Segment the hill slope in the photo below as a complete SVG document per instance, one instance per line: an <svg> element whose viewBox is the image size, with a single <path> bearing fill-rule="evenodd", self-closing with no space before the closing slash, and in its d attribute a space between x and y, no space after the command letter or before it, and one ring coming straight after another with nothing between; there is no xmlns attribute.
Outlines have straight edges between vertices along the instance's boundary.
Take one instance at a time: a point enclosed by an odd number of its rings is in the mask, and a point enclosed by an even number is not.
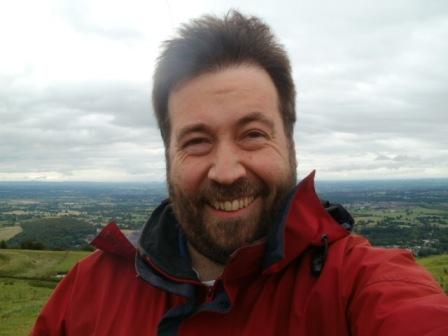
<svg viewBox="0 0 448 336"><path fill-rule="evenodd" d="M434 277L441 285L446 293L448 293L448 254L444 254L442 255L438 255L422 258L417 259L417 261L431 272Z"/></svg>
<svg viewBox="0 0 448 336"><path fill-rule="evenodd" d="M61 273L65 273L79 260L88 255L88 252L74 251L46 251L14 250L0 250L0 335L7 336L27 335L31 328L37 315L57 284L57 275Z"/></svg>
<svg viewBox="0 0 448 336"><path fill-rule="evenodd" d="M0 250L0 277L9 277L25 279L34 279L55 281L58 274L65 273L79 260L89 254L89 252L79 251L45 251L23 250L8 249L6 250Z"/></svg>

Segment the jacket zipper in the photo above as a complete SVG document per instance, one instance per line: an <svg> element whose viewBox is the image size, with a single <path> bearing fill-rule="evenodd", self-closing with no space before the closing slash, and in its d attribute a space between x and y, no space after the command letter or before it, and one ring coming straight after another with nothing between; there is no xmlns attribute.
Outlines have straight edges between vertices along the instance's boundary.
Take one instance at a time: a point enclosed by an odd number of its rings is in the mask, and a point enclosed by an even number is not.
<svg viewBox="0 0 448 336"><path fill-rule="evenodd" d="M207 286L206 291L205 303L209 303L213 301L215 292L214 288L214 284L213 286Z"/></svg>

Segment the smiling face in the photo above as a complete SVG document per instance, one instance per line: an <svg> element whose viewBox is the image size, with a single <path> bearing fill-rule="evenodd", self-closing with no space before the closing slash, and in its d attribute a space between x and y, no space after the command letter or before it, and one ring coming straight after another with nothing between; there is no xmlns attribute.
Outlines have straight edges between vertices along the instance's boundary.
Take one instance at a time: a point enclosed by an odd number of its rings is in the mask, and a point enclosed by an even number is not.
<svg viewBox="0 0 448 336"><path fill-rule="evenodd" d="M182 83L171 92L168 103L171 131L168 153L168 180L174 211L190 244L202 255L220 264L225 264L233 251L264 236L269 228L274 217L284 202L287 194L296 182L294 149L292 142L286 137L280 113L277 91L268 74L259 67L252 65L239 65L204 74Z"/></svg>

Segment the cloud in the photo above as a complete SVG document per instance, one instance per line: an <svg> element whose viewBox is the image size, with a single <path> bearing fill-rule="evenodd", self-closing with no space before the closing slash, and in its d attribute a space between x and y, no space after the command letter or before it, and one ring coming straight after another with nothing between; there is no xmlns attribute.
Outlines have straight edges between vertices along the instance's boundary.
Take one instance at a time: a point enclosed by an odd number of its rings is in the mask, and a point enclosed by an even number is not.
<svg viewBox="0 0 448 336"><path fill-rule="evenodd" d="M410 1L406 0L365 2L351 1L233 1L167 1L153 2L134 0L128 2L95 0L83 1L41 1L35 4L19 0L8 5L0 4L0 36L3 51L0 70L0 180L23 179L66 180L162 180L165 172L163 147L150 104L151 76L161 41L170 38L180 23L205 13L223 14L231 7L262 17L273 29L290 54L298 93L298 121L294 136L299 160L299 172L301 176L316 168L320 178L448 177L448 115L445 110L448 105L448 3L444 1Z"/></svg>
<svg viewBox="0 0 448 336"><path fill-rule="evenodd" d="M43 88L29 86L5 85L0 97L0 112L2 123L0 134L2 141L0 145L0 179L17 179L66 180L104 180L113 179L136 180L158 180L164 177L163 148L151 109L148 94L150 84L121 81L112 83L98 81L82 83L70 82L66 83L56 82Z"/></svg>

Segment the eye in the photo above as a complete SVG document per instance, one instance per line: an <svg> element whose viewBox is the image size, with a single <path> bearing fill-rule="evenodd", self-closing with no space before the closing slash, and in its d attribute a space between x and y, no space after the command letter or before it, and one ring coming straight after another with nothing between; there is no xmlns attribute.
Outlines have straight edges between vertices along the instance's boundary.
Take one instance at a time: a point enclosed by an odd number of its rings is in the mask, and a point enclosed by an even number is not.
<svg viewBox="0 0 448 336"><path fill-rule="evenodd" d="M264 134L258 131L251 131L246 134L246 137L253 139L258 139L256 138L264 137Z"/></svg>
<svg viewBox="0 0 448 336"><path fill-rule="evenodd" d="M267 133L261 130L254 129L244 133L243 139L245 140L252 141L259 141L268 139L268 137L269 137Z"/></svg>
<svg viewBox="0 0 448 336"><path fill-rule="evenodd" d="M183 145L184 148L190 146L198 145L206 142L208 141L204 138L194 138L185 142Z"/></svg>
<svg viewBox="0 0 448 336"><path fill-rule="evenodd" d="M269 140L269 135L265 132L261 130L257 129L252 129L242 134L241 142L240 142L243 147L247 150L256 150L262 148L265 143Z"/></svg>
<svg viewBox="0 0 448 336"><path fill-rule="evenodd" d="M212 146L211 142L208 138L202 137L198 137L196 138L192 138L186 141L182 144L181 148L188 153L194 155L200 155L208 153Z"/></svg>

